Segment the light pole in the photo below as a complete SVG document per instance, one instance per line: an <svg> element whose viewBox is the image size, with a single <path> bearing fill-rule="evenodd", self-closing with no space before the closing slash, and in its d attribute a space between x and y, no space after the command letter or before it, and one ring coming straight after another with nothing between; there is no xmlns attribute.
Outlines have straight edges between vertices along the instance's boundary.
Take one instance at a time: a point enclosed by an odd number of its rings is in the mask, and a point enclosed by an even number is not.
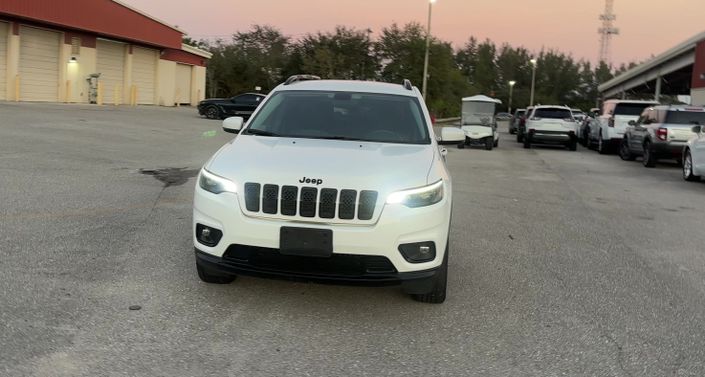
<svg viewBox="0 0 705 377"><path fill-rule="evenodd" d="M427 31L426 38L426 47L425 52L424 67L422 83L422 93L424 100L426 99L428 74L429 56L430 43L431 31L432 9L433 5L437 0L429 0L428 17Z"/></svg>
<svg viewBox="0 0 705 377"><path fill-rule="evenodd" d="M534 102L535 88L535 82L537 63L537 58L536 60L535 58L530 60L530 62L532 66L532 80L531 87L530 102L530 106L533 106Z"/></svg>
<svg viewBox="0 0 705 377"><path fill-rule="evenodd" d="M513 81L509 81L509 99L508 110L509 114L512 114L512 106L513 92L513 88L516 83L516 81L512 80Z"/></svg>

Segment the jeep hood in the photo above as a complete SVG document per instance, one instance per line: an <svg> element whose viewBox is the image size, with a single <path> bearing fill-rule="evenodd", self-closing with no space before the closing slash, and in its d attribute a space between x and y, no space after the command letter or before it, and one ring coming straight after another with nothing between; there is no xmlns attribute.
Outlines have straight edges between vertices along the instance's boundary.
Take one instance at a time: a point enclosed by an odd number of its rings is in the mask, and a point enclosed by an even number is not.
<svg viewBox="0 0 705 377"><path fill-rule="evenodd" d="M318 188L353 189L358 190L377 190L382 196L394 191L426 185L428 174L434 159L434 148L432 144L420 145L412 145L368 142L266 137L246 135L241 135L224 147L206 164L206 168L213 173L231 180L242 189L246 182L269 184L303 186L317 186L313 184L300 182L304 177L322 181Z"/></svg>

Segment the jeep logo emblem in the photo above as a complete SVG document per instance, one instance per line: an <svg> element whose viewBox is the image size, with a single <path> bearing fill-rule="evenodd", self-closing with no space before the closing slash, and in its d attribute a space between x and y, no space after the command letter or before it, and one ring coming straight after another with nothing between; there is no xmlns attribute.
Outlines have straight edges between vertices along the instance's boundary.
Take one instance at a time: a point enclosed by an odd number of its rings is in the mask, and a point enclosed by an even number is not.
<svg viewBox="0 0 705 377"><path fill-rule="evenodd" d="M308 178L304 176L304 177L299 180L299 183L305 183L310 184L321 185L323 181L324 180L320 179Z"/></svg>

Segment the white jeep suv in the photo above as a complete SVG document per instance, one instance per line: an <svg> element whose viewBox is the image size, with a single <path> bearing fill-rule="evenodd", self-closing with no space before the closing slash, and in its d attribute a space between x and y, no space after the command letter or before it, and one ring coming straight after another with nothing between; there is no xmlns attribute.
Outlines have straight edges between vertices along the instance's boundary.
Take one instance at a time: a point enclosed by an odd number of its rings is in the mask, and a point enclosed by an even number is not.
<svg viewBox="0 0 705 377"><path fill-rule="evenodd" d="M530 148L532 144L538 143L545 144L561 144L574 152L577 148L576 124L573 117L571 109L565 106L535 106L527 118L525 127L527 132L523 139L523 143L524 148Z"/></svg>
<svg viewBox="0 0 705 377"><path fill-rule="evenodd" d="M401 284L404 291L421 302L441 303L445 300L448 262L448 247L452 196L451 179L445 163L445 151L436 144L429 114L419 91L406 79L402 85L370 82L322 80L314 76L294 76L271 92L244 127L242 118L229 118L224 121L224 130L240 134L219 150L204 166L199 175L194 197L193 236L199 278L208 283L229 283L239 274L371 285Z"/></svg>

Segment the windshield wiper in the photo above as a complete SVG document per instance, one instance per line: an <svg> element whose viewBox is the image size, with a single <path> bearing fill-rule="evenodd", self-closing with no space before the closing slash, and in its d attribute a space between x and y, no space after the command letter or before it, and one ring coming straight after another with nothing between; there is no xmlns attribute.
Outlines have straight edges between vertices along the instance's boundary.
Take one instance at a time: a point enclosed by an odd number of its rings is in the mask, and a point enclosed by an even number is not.
<svg viewBox="0 0 705 377"><path fill-rule="evenodd" d="M267 131L255 129L247 129L245 133L249 135L264 136L276 137L280 135L275 133Z"/></svg>

